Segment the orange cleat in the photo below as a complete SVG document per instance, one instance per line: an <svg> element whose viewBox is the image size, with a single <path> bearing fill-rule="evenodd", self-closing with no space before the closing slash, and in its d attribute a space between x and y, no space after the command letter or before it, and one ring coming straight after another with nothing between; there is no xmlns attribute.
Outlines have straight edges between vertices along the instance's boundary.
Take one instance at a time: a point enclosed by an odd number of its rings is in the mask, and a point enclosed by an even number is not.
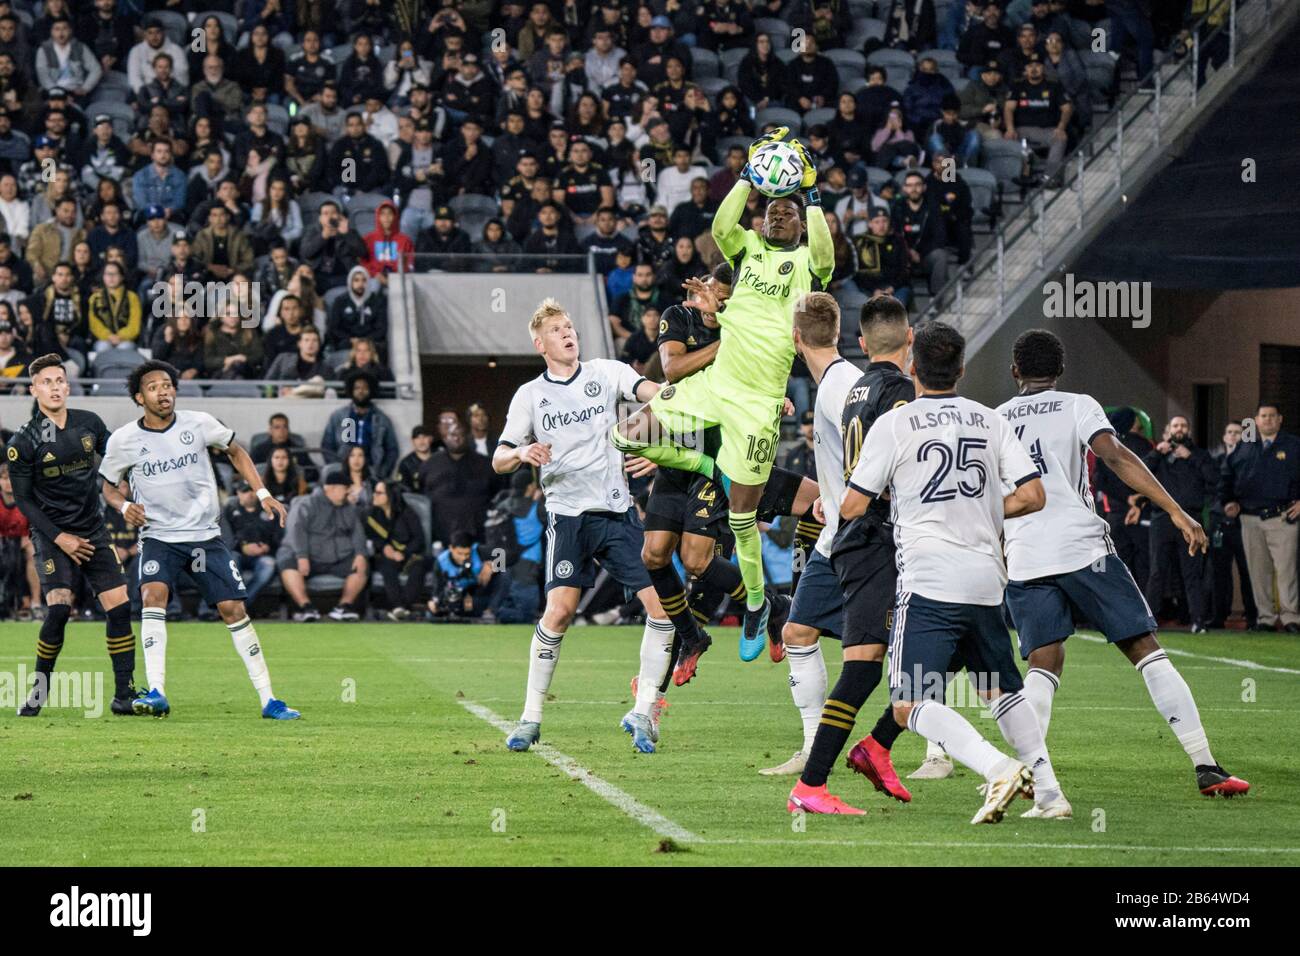
<svg viewBox="0 0 1300 956"><path fill-rule="evenodd" d="M800 811L807 813L853 815L866 815L864 810L850 806L837 796L829 793L825 784L818 787L810 787L799 781L791 791L787 804L788 811L792 813Z"/></svg>
<svg viewBox="0 0 1300 956"><path fill-rule="evenodd" d="M1246 794L1250 788L1250 783L1229 774L1221 767L1216 765L1211 767L1202 766L1196 768L1197 776L1197 783L1201 794L1208 797L1221 796L1228 798Z"/></svg>
<svg viewBox="0 0 1300 956"><path fill-rule="evenodd" d="M853 747L846 758L848 768L866 777L877 790L905 803L911 800L910 792L903 786L893 767L890 752L868 735Z"/></svg>

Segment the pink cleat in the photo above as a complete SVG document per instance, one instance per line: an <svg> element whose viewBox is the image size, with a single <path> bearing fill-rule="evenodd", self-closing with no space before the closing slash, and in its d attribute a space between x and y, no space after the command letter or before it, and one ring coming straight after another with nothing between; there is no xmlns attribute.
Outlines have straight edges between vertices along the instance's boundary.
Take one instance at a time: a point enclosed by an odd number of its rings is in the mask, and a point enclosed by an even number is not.
<svg viewBox="0 0 1300 956"><path fill-rule="evenodd" d="M911 800L910 792L903 786L893 767L890 752L868 735L852 748L846 759L847 766L852 770L865 776L877 790L905 803Z"/></svg>
<svg viewBox="0 0 1300 956"><path fill-rule="evenodd" d="M865 815L865 811L848 805L837 796L829 793L825 784L818 787L811 787L799 781L790 793L787 805L788 811L792 813L800 811L807 813L824 814Z"/></svg>

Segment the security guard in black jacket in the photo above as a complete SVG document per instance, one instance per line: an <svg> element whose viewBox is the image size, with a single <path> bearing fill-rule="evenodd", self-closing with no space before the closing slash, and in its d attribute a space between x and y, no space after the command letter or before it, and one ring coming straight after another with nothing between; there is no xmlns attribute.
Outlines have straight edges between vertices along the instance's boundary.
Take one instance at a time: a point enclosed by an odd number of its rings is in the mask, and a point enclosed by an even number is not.
<svg viewBox="0 0 1300 956"><path fill-rule="evenodd" d="M1190 514L1197 515L1214 499L1219 483L1214 461L1206 451L1192 444L1189 421L1184 416L1175 416L1170 420L1168 437L1160 442L1146 455L1145 464L1178 504ZM1152 514L1150 532L1150 556L1151 570L1146 589L1147 602L1158 615L1168 576L1175 567L1181 577L1193 633L1207 632L1211 612L1205 589L1205 555L1200 553L1189 554L1181 535L1166 513L1161 511Z"/></svg>
<svg viewBox="0 0 1300 956"><path fill-rule="evenodd" d="M1210 513L1211 558L1213 582L1213 610L1211 628L1222 629L1231 615L1234 595L1233 568L1235 563L1240 580L1245 614L1248 630L1255 627L1258 616L1253 594L1242 536L1240 515L1232 519L1225 514L1223 500L1217 496ZM1221 475L1224 461L1240 444L1243 434L1243 424L1230 420L1225 427L1222 447L1212 454Z"/></svg>

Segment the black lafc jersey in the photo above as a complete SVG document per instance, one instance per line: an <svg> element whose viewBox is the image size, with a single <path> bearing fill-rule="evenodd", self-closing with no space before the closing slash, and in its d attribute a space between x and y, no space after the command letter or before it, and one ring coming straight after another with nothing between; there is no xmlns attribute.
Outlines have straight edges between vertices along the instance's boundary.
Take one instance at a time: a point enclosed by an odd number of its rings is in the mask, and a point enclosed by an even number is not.
<svg viewBox="0 0 1300 956"><path fill-rule="evenodd" d="M96 465L97 457L104 455L109 432L102 420L92 412L68 408L65 428L60 429L40 411L16 432L6 448L6 456L15 496L34 528L53 540L61 531L86 536L102 526L101 482ZM40 510L34 519L31 510Z"/></svg>
<svg viewBox="0 0 1300 956"><path fill-rule="evenodd" d="M857 465L866 435L879 417L897 406L911 402L915 397L915 388L912 379L891 362L872 362L864 373L849 391L842 416L842 433L844 437L844 475L846 482ZM885 520L889 517L890 507L887 501L875 497L868 511Z"/></svg>
<svg viewBox="0 0 1300 956"><path fill-rule="evenodd" d="M702 313L697 309L678 304L670 307L662 313L658 341L659 345L669 340L684 343L687 352L694 352L719 340L721 332L721 327L710 327L705 325Z"/></svg>

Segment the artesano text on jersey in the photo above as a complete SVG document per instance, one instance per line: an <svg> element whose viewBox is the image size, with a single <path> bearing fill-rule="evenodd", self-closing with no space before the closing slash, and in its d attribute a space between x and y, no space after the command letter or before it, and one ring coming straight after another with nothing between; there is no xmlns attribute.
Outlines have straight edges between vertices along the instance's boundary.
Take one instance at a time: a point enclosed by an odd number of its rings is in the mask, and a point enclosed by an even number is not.
<svg viewBox="0 0 1300 956"><path fill-rule="evenodd" d="M825 525L814 547L825 556L829 557L839 521L839 506L845 490L844 471L844 446L841 426L843 410L848 393L860 376L860 370L846 359L840 358L827 367L818 386L814 414L814 451L819 489L825 516Z"/></svg>
<svg viewBox="0 0 1300 956"><path fill-rule="evenodd" d="M991 408L952 394L922 396L879 417L869 431L849 485L873 498L889 490L899 569L899 589L942 602L991 606L1001 603L1007 578L1001 540L1003 529L1003 486L1017 486L1038 476L1031 459L1016 440L1009 423Z"/></svg>
<svg viewBox="0 0 1300 956"><path fill-rule="evenodd" d="M1105 519L1095 511L1088 479L1086 455L1089 442L1100 433L1114 431L1101 407L1091 396L1051 390L1013 397L998 408L1039 470L1047 497L1044 509L1008 523L1005 532L1007 565L1011 580L1022 581L1081 570L1108 553L1114 553Z"/></svg>
<svg viewBox="0 0 1300 956"><path fill-rule="evenodd" d="M521 386L512 400L500 441L509 447L517 447L534 441L551 444L551 462L539 469L548 511L563 515L578 515L588 511L626 511L630 503L621 453L608 441L608 432L620 416L619 399L633 400L641 377L626 363L606 359L584 360L571 378L557 381L546 372Z"/></svg>
<svg viewBox="0 0 1300 956"><path fill-rule="evenodd" d="M131 486L131 499L144 507L147 523L141 530L141 537L172 543L208 541L219 536L220 505L216 478L208 455L208 448L228 449L235 433L207 412L178 409L170 425L160 431L144 427L142 418L111 433L100 469L101 477L116 485L125 475Z"/></svg>

